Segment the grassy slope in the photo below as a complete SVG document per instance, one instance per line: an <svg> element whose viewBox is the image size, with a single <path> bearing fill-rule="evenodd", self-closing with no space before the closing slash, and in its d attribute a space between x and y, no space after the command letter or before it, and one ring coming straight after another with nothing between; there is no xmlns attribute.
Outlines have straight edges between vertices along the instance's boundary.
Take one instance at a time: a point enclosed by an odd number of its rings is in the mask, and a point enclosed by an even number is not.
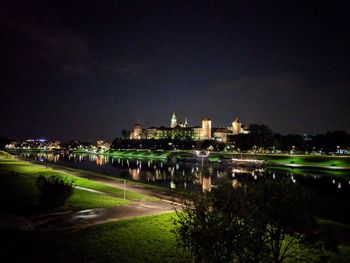
<svg viewBox="0 0 350 263"><path fill-rule="evenodd" d="M77 232L69 233L54 233L56 234L41 232L36 233L26 232L18 232L16 236L12 233L9 239L7 250L1 256L11 255L13 261L25 260L25 261L48 262L159 262L187 262L184 251L177 247L174 233L172 232L174 228L173 219L176 213L170 213L161 215L144 217L108 223L91 227ZM334 256L330 262L349 262L350 256L350 251L349 247L339 246L340 253ZM312 259L299 262L316 262ZM20 250L22 253L12 253ZM301 253L308 253L304 251Z"/></svg>
<svg viewBox="0 0 350 263"><path fill-rule="evenodd" d="M0 247L2 258L10 257L12 262L17 262L19 261L28 262L115 262L182 262L176 259L180 254L176 246L175 235L171 232L173 228L172 218L175 213L153 216L143 217L122 221L112 222L91 227L77 232L69 233L58 232L54 234L45 232L12 232L4 233L3 238L8 240L6 249ZM15 253L20 250L22 253Z"/></svg>
<svg viewBox="0 0 350 263"><path fill-rule="evenodd" d="M0 205L2 212L9 212L19 214L34 214L48 212L43 210L42 209L39 204L39 193L35 183L35 176L31 175L22 175L16 176L6 173L0 172ZM69 198L64 206L58 209L60 211L75 211L99 207L110 207L129 203L129 201L119 198L107 195L94 193L78 189L75 189L74 194Z"/></svg>
<svg viewBox="0 0 350 263"><path fill-rule="evenodd" d="M350 168L350 156L320 156L298 155L290 155L268 154L245 154L229 153L225 153L224 156L229 157L233 157L251 158L262 159L266 161L269 165L288 164L298 164L308 166L317 166L324 167L328 166L333 167L346 167Z"/></svg>
<svg viewBox="0 0 350 263"><path fill-rule="evenodd" d="M142 150L138 151L132 150L125 151L119 150L111 150L109 151L104 153L104 154L120 158L129 158L134 159L132 158L141 159L166 159L171 155L171 151L152 151Z"/></svg>
<svg viewBox="0 0 350 263"><path fill-rule="evenodd" d="M39 193L35 183L37 174L44 174L42 170L45 169L34 165L12 160L2 159L0 157L0 205L3 212L10 212L20 214L35 214L49 211L43 211L38 202ZM74 211L99 207L109 207L129 203L129 201L111 195L88 192L80 189L75 189L74 193L66 202L65 206L60 208L61 211L70 210ZM9 171L19 172L19 175L14 174ZM86 187L91 185L85 185L84 182L80 185ZM94 187L97 188L103 188L95 190L104 190L103 187Z"/></svg>
<svg viewBox="0 0 350 263"><path fill-rule="evenodd" d="M82 169L75 168L62 166L50 163L52 164L49 164L53 167L62 167L67 170L70 170L74 172L80 172L84 173L88 172L89 174L89 178L93 178L91 179L95 178L93 177L106 179L112 181L114 181L119 183L123 183L125 180L129 185L142 186L142 188L155 189L166 191L169 189L161 186L143 183L135 181L130 180L123 178L113 176L110 176L103 174L95 172Z"/></svg>
<svg viewBox="0 0 350 263"><path fill-rule="evenodd" d="M47 168L27 162L10 159L0 159L0 170L9 172L13 171L22 174L35 176L39 174L47 175L51 175L56 174L68 177L74 180L75 185L96 190L104 192L112 195L116 197L123 198L123 189L113 188L115 187L110 186L91 180L83 178L78 177L64 172L55 170L49 167ZM145 195L139 193L133 192L127 190L126 195L127 199L138 201L146 197Z"/></svg>
<svg viewBox="0 0 350 263"><path fill-rule="evenodd" d="M69 242L59 242L58 246L62 246L69 256L79 261L102 262L112 261L117 262L171 262L175 261L177 254L175 235L171 232L173 228L172 220L174 213L155 216L145 217L98 225L68 236ZM82 254L78 255L74 252L84 248L85 247L93 247L93 250L89 250Z"/></svg>

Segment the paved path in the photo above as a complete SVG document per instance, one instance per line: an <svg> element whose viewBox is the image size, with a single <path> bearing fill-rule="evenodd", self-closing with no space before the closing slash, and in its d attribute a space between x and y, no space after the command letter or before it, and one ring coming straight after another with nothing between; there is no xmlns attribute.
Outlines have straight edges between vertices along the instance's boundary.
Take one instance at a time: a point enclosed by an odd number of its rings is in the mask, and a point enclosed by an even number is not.
<svg viewBox="0 0 350 263"><path fill-rule="evenodd" d="M37 216L30 218L36 230L47 231L74 231L94 225L112 221L121 220L134 217L151 215L155 215L168 212L174 212L174 207L181 208L179 201L172 197L166 189L156 188L150 188L141 184L133 184L127 181L127 190L140 193L149 196L157 197L161 200L153 202L141 201L132 203L127 205L123 205L107 208L98 208L74 212L63 212ZM94 180L113 187L123 189L124 185L122 179L118 180L97 174L97 173L61 166L49 163L45 164L32 160L25 159L25 160L44 167L48 166L54 169L66 172L77 176Z"/></svg>
<svg viewBox="0 0 350 263"><path fill-rule="evenodd" d="M155 215L170 212L174 212L174 206L177 205L170 202L158 201L160 202L139 202L128 205L117 206L109 208L101 208L91 209L75 212L65 212L61 213L38 216L31 218L36 230L47 231L76 231L93 225L135 217L140 216Z"/></svg>
<svg viewBox="0 0 350 263"><path fill-rule="evenodd" d="M96 172L87 171L73 168L54 164L52 163L44 163L30 159L25 158L17 157L17 159L26 161L44 167L49 167L55 170L66 172L73 175L84 178L93 180L116 188L123 189L124 185L124 181L123 179L110 176L110 179L107 175L99 174ZM154 187L155 188L145 186L141 184L134 183L127 180L126 183L126 190L127 190L139 193L150 196L158 197L158 198L167 200L172 201L174 198L167 189L158 188Z"/></svg>

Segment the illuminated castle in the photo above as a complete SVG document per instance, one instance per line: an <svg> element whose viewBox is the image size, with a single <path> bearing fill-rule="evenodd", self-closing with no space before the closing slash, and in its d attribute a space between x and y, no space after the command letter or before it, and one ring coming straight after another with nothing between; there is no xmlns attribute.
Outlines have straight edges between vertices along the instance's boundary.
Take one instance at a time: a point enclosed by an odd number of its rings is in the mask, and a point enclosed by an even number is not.
<svg viewBox="0 0 350 263"><path fill-rule="evenodd" d="M178 124L175 112L172 115L170 122L170 127L152 127L145 129L138 123L134 126L130 134L130 139L168 139L191 140L197 141L200 140L207 140L214 139L219 141L226 142L229 135L235 135L243 133L249 133L249 131L245 130L241 122L236 118L232 123L232 127L222 128L212 128L212 121L206 117L202 121L201 126L188 127L187 119L186 117L184 122Z"/></svg>

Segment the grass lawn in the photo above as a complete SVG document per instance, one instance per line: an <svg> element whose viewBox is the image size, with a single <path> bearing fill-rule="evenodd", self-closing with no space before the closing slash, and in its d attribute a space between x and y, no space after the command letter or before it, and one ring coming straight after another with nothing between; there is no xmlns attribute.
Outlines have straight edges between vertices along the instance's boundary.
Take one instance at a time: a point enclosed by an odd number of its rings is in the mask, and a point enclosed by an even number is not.
<svg viewBox="0 0 350 263"><path fill-rule="evenodd" d="M116 197L123 198L124 193L122 189L117 188L100 183L96 181L91 180L72 175L68 173L56 170L50 167L46 168L42 166L33 164L28 162L20 161L13 159L4 159L0 158L0 171L8 172L12 171L21 174L36 176L40 174L45 175L58 175L65 176L74 180L75 185L96 190L107 193ZM126 198L129 200L136 201L141 200L147 198L145 195L127 190L126 193Z"/></svg>
<svg viewBox="0 0 350 263"><path fill-rule="evenodd" d="M24 215L27 214L36 214L50 211L43 211L39 203L39 192L36 186L36 176L39 174L49 174L45 168L27 163L9 159L0 159L0 205L2 212L6 212ZM94 193L78 189L75 189L74 194L69 198L64 206L58 209L60 211L76 211L86 209L101 207L110 207L129 203L130 201L122 199L114 195ZM94 183L88 184L86 178L78 185L98 190L110 190L106 185L106 189L99 184L94 185ZM57 174L56 172L51 174Z"/></svg>
<svg viewBox="0 0 350 263"><path fill-rule="evenodd" d="M176 238L173 232L174 227L173 220L176 216L175 212L161 215L142 217L121 221L107 223L90 227L86 229L71 233L66 233L58 232L53 234L46 232L19 232L5 233L3 237L8 241L6 251L2 252L2 258L10 256L12 261L55 262L167 262L189 262L184 251L176 246ZM349 262L350 256L350 248L345 246L339 246L339 253L333 256L329 262L340 263ZM297 261L300 262L317 262L317 259L309 259L306 261ZM300 253L308 253L306 250ZM16 251L21 251L21 253L16 253Z"/></svg>
<svg viewBox="0 0 350 263"><path fill-rule="evenodd" d="M109 150L109 151L104 153L104 154L119 158L137 159L141 159L160 160L165 160L171 155L171 151L156 151L138 150L140 151L130 150L126 151L122 150Z"/></svg>
<svg viewBox="0 0 350 263"><path fill-rule="evenodd" d="M70 167L66 167L64 166L65 169L70 170L74 172L81 172L85 173L88 172L89 174L89 178L101 178L120 183L122 183L125 181L126 181L128 185L141 186L142 186L142 188L159 190L164 191L168 191L168 188L157 185L150 184L134 181L123 178L118 177L110 176L103 174L95 172L82 169L74 168ZM53 164L49 164L53 167L60 167L60 165Z"/></svg>
<svg viewBox="0 0 350 263"><path fill-rule="evenodd" d="M119 262L172 262L177 261L177 257L180 253L176 246L175 235L172 233L173 225L172 221L175 213L161 215L137 218L123 221L108 223L101 225L94 226L67 236L68 240L65 242L57 242L58 249L67 253L68 258L72 258L77 261L84 262L106 262L110 261ZM85 249L84 253L78 254L74 252L84 250L84 248L95 248L93 249Z"/></svg>
<svg viewBox="0 0 350 263"><path fill-rule="evenodd" d="M225 153L224 156L229 157L235 156L236 157L248 158L261 159L266 161L268 165L280 165L278 164L286 165L290 165L295 164L307 166L317 166L322 168L331 167L337 168L338 167L345 167L350 169L350 156L321 156L299 155L293 155L271 154L250 154L242 153L244 154L230 153Z"/></svg>
<svg viewBox="0 0 350 263"><path fill-rule="evenodd" d="M36 186L36 179L34 175L20 175L16 176L8 173L0 172L0 205L2 212L14 213L22 215L43 213L51 211L44 211L39 202L39 192ZM75 189L74 193L66 202L64 206L55 211L75 211L100 207L110 207L129 203L129 201L112 196L89 192L79 189Z"/></svg>
<svg viewBox="0 0 350 263"><path fill-rule="evenodd" d="M71 233L25 232L6 232L2 237L7 240L7 248L1 252L3 258L9 257L12 262L24 261L29 262L139 262L187 262L182 256L183 252L177 248L176 243L175 235L171 232L174 227L172 221L176 213L170 213L161 215L144 217L121 221L107 223L90 227L86 229ZM16 251L21 251L21 253L16 253Z"/></svg>
<svg viewBox="0 0 350 263"><path fill-rule="evenodd" d="M176 246L176 238L173 232L174 228L173 220L176 216L175 212L154 216L142 217L96 225L79 231L67 233L63 232L27 231L4 229L0 228L1 237L5 242L6 246L0 246L1 259L5 262L111 262L188 262L185 252ZM90 180L70 175L66 173L26 162L0 157L0 212L11 212L23 215L42 213L38 200L38 191L35 184L36 176L40 174L58 174L71 177L76 180L76 185L108 193L111 195L99 194L77 189L60 211L77 210L99 207L108 207L123 204L129 202L117 197L121 190ZM349 226L320 219L319 224L324 228L336 233L348 233ZM339 246L340 253L334 256L330 262L350 262L350 248L346 246ZM136 200L148 197L138 194L131 197ZM303 262L317 262L315 258ZM343 240L349 240L345 235Z"/></svg>
<svg viewBox="0 0 350 263"><path fill-rule="evenodd" d="M119 205L122 205L130 203L130 201L115 197L101 194L97 193L88 192L83 190L77 189L75 189L74 194L68 199L66 203L60 210L65 211L69 210L76 211L83 210L91 208L100 208L111 207Z"/></svg>
<svg viewBox="0 0 350 263"><path fill-rule="evenodd" d="M287 156L279 155L275 156L271 155L265 155L263 158L267 160L268 164L280 163L285 164L291 164L310 165L321 166L321 167L325 166L336 167L350 167L350 157L323 156Z"/></svg>

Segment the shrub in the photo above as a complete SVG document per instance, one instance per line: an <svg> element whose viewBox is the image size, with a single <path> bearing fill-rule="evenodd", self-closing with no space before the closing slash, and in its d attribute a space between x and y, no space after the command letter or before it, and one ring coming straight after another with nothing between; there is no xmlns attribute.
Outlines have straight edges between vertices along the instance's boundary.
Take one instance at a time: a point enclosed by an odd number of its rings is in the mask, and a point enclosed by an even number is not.
<svg viewBox="0 0 350 263"><path fill-rule="evenodd" d="M197 262L273 262L280 263L289 260L295 261L300 259L299 251L304 250L309 252L307 256L313 257L322 255L327 260L330 254L322 253L329 250L324 241L314 228L315 224L313 212L311 208L309 195L300 185L294 184L286 179L278 182L267 180L250 184L243 183L239 186L234 188L230 185L223 185L213 189L209 192L195 193L183 200L184 206L182 211L177 211L178 218L175 222L175 231L179 244L189 251L193 260Z"/></svg>
<svg viewBox="0 0 350 263"><path fill-rule="evenodd" d="M39 200L42 205L48 208L56 208L61 206L65 204L66 200L72 195L74 191L74 187L73 180L69 179L69 178L56 175L49 176L39 175L36 180L36 184L40 192Z"/></svg>

